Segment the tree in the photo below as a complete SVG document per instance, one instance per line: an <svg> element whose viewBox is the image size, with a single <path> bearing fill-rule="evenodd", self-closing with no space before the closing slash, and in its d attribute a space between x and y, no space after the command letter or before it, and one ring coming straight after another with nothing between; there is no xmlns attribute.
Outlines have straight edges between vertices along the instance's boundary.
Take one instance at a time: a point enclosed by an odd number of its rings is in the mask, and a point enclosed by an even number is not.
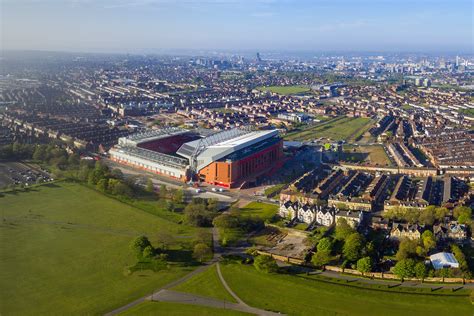
<svg viewBox="0 0 474 316"><path fill-rule="evenodd" d="M419 262L415 264L414 270L415 276L419 279L423 280L428 274L428 270L424 262Z"/></svg>
<svg viewBox="0 0 474 316"><path fill-rule="evenodd" d="M396 254L396 259L399 261L416 256L418 243L416 240L412 240L405 238L400 241L398 250Z"/></svg>
<svg viewBox="0 0 474 316"><path fill-rule="evenodd" d="M326 251L330 253L331 253L333 245L333 243L331 239L327 237L324 237L318 242L317 249L318 252L322 251Z"/></svg>
<svg viewBox="0 0 474 316"><path fill-rule="evenodd" d="M445 218L449 213L449 210L447 208L443 207L439 207L435 208L435 217L437 220L441 220Z"/></svg>
<svg viewBox="0 0 474 316"><path fill-rule="evenodd" d="M199 203L190 203L185 207L184 212L186 222L192 225L201 227L206 226L210 226L214 214L208 211L205 204Z"/></svg>
<svg viewBox="0 0 474 316"><path fill-rule="evenodd" d="M420 212L419 219L419 223L427 225L433 225L433 224L435 220L435 207L433 206L428 206Z"/></svg>
<svg viewBox="0 0 474 316"><path fill-rule="evenodd" d="M145 190L146 192L153 193L154 191L154 185L151 179L149 178L148 178L146 183Z"/></svg>
<svg viewBox="0 0 474 316"><path fill-rule="evenodd" d="M257 270L261 272L270 273L274 273L278 271L278 266L276 262L272 257L265 255L260 255L256 257L254 261L254 265Z"/></svg>
<svg viewBox="0 0 474 316"><path fill-rule="evenodd" d="M106 179L101 179L97 182L96 187L96 189L102 192L106 192L107 190L108 184L108 180Z"/></svg>
<svg viewBox="0 0 474 316"><path fill-rule="evenodd" d="M184 192L182 188L178 188L174 193L173 197L173 201L176 203L183 203L184 199Z"/></svg>
<svg viewBox="0 0 474 316"><path fill-rule="evenodd" d="M211 212L217 212L218 210L218 200L213 198L207 201L207 209Z"/></svg>
<svg viewBox="0 0 474 316"><path fill-rule="evenodd" d="M73 153L68 157L67 161L68 165L72 167L77 166L80 164L80 157L77 153Z"/></svg>
<svg viewBox="0 0 474 316"><path fill-rule="evenodd" d="M35 150L32 157L35 161L44 161L46 156L46 150L45 146L40 145L35 147Z"/></svg>
<svg viewBox="0 0 474 316"><path fill-rule="evenodd" d="M223 214L216 216L212 222L215 227L222 228L234 228L239 226L239 220L236 216L229 214L223 213Z"/></svg>
<svg viewBox="0 0 474 316"><path fill-rule="evenodd" d="M159 190L159 195L160 199L166 199L167 197L167 192L168 194L167 188L165 184L161 184Z"/></svg>
<svg viewBox="0 0 474 316"><path fill-rule="evenodd" d="M343 254L346 259L350 261L355 261L359 259L361 255L362 250L364 246L364 239L360 234L355 232L348 236L345 241L343 248Z"/></svg>
<svg viewBox="0 0 474 316"><path fill-rule="evenodd" d="M112 192L115 195L121 196L132 197L133 195L133 190L125 183L119 180L114 186Z"/></svg>
<svg viewBox="0 0 474 316"><path fill-rule="evenodd" d="M330 252L326 250L322 250L315 253L312 257L311 261L313 265L317 267L321 267L325 265L331 261Z"/></svg>
<svg viewBox="0 0 474 316"><path fill-rule="evenodd" d="M472 220L471 221L472 214L472 210L470 207L462 206L458 206L454 209L453 214L454 216L460 224L465 224L470 225Z"/></svg>
<svg viewBox="0 0 474 316"><path fill-rule="evenodd" d="M372 269L372 259L369 257L366 257L362 258L357 261L357 269L358 271L363 273L370 272Z"/></svg>
<svg viewBox="0 0 474 316"><path fill-rule="evenodd" d="M458 262L459 264L459 268L464 271L468 271L469 269L468 263L465 256L463 252L459 246L455 244L452 244L451 247L451 251L452 251L454 256Z"/></svg>
<svg viewBox="0 0 474 316"><path fill-rule="evenodd" d="M117 179L121 179L123 178L123 174L121 170L117 168L113 168L111 172L111 176Z"/></svg>
<svg viewBox="0 0 474 316"><path fill-rule="evenodd" d="M169 211L174 212L176 207L173 201L168 201L170 200L166 201L166 209Z"/></svg>
<svg viewBox="0 0 474 316"><path fill-rule="evenodd" d="M136 253L137 258L141 258L143 256L143 252L146 247L151 246L151 244L150 242L146 236L139 236L132 241L130 245L130 249Z"/></svg>
<svg viewBox="0 0 474 316"><path fill-rule="evenodd" d="M428 251L435 248L436 246L436 240L434 234L429 230L425 230L422 235L421 237L423 245L423 246L427 252Z"/></svg>
<svg viewBox="0 0 474 316"><path fill-rule="evenodd" d="M147 246L143 249L142 256L143 258L150 259L154 256L155 252L155 249L150 245L148 246Z"/></svg>
<svg viewBox="0 0 474 316"><path fill-rule="evenodd" d="M204 259L212 255L212 251L209 246L204 243L199 243L194 246L193 254L193 258L194 258L200 262L203 262Z"/></svg>
<svg viewBox="0 0 474 316"><path fill-rule="evenodd" d="M416 263L414 259L408 258L409 259L404 259L397 262L393 269L394 274L403 279L403 278L407 278L412 277L415 275L415 267Z"/></svg>
<svg viewBox="0 0 474 316"><path fill-rule="evenodd" d="M346 219L342 218L339 218L337 222L335 232L335 238L338 240L344 240L350 235L356 231L348 224Z"/></svg>
<svg viewBox="0 0 474 316"><path fill-rule="evenodd" d="M79 180L83 181L87 181L89 177L89 172L91 171L89 167L90 166L84 165L82 167L81 165L79 172L78 171L78 176Z"/></svg>
<svg viewBox="0 0 474 316"><path fill-rule="evenodd" d="M159 246L162 250L167 250L171 245L175 243L175 239L171 233L167 232L161 230L157 232L156 238L157 236L157 242Z"/></svg>

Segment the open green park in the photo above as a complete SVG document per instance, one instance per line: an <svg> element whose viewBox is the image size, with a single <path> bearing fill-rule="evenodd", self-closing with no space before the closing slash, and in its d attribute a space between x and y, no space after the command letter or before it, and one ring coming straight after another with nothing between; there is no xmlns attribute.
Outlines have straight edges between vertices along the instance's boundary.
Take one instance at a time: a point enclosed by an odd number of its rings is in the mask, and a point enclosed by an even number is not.
<svg viewBox="0 0 474 316"><path fill-rule="evenodd" d="M153 290L183 276L193 270L193 266L187 266L178 262L156 272L148 270L139 271L129 274L125 272L126 268L136 263L135 255L129 249L130 241L140 235L147 235L152 243L156 240L155 235L160 231L175 237L175 244L170 247L177 255L181 252L185 255L198 229L161 218L103 195L82 185L64 182L59 182L34 187L27 192L19 191L1 194L0 201L2 220L0 227L1 244L0 275L0 314L6 315L101 314L148 294Z"/></svg>
<svg viewBox="0 0 474 316"><path fill-rule="evenodd" d="M239 263L231 258L221 263L222 276L234 293L250 306L266 310L292 315L460 315L472 315L473 307L466 292L454 292L446 291L436 295L428 294L430 290L425 288L389 289L386 285L374 286L363 285L359 287L343 280L330 281L316 275L268 273L259 272L251 265ZM222 285L212 271L208 269L190 279L173 290L210 297L216 299L223 300ZM127 311L122 315L159 315L168 308L167 303L145 302ZM175 311L180 311L179 315L188 315L187 311L191 308L195 308L196 315L207 315L205 310L201 313L202 306L192 306L181 304L174 304ZM234 315L232 311L220 309L214 311L216 315ZM197 282L202 282L198 289ZM203 281L208 278L213 281ZM172 311L169 315L175 315Z"/></svg>
<svg viewBox="0 0 474 316"><path fill-rule="evenodd" d="M399 293L395 293L366 289L361 289L343 285L329 283L296 275L278 274L269 274L258 272L253 266L232 263L221 266L224 278L233 291L244 301L251 306L292 315L333 315L337 314L350 315L472 315L473 307L468 296L451 296Z"/></svg>
<svg viewBox="0 0 474 316"><path fill-rule="evenodd" d="M303 129L290 132L284 137L287 140L307 141L322 137L330 139L334 141L343 140L356 140L362 136L372 125L372 120L368 118L364 118L358 117L356 118L340 116Z"/></svg>
<svg viewBox="0 0 474 316"><path fill-rule="evenodd" d="M263 91L267 91L283 95L292 95L297 94L306 93L310 91L310 89L308 86L300 85L293 85L289 86L265 86L257 87L258 90Z"/></svg>
<svg viewBox="0 0 474 316"><path fill-rule="evenodd" d="M157 242L159 232L173 236L174 241L169 247L171 252L184 253L190 252L192 241L203 229L182 224L178 213L166 218L158 203L144 202L129 205L79 184L67 182L57 182L0 194L0 207L2 218L0 229L2 257L0 261L0 292L2 296L0 311L1 315L93 315L102 314L122 306L178 279L194 270L194 266L171 260L159 271L143 270L127 274L127 268L136 264L136 258L129 248L130 241L140 235L148 236L152 244ZM317 276L303 274L265 273L235 259L224 259L221 268L224 279L235 294L252 307L276 311L290 315L330 315L339 314L362 315L400 315L410 313L420 315L472 315L473 308L466 290L450 293L444 290L436 291L434 295L420 289L415 293L346 284L340 280L332 282ZM223 285L214 265L169 289L232 303L236 301ZM146 301L125 311L124 315L243 315L241 312L180 303ZM271 220L278 206L257 202L253 202L240 209L241 217L257 217L263 220Z"/></svg>

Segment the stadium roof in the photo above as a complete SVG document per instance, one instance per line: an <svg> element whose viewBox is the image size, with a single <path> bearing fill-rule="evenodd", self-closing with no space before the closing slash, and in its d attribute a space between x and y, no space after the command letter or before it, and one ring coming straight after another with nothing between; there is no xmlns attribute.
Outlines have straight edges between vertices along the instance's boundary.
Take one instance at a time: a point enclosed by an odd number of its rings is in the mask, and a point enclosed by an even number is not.
<svg viewBox="0 0 474 316"><path fill-rule="evenodd" d="M458 262L452 253L443 252L439 252L430 256L430 260L433 266L436 270L444 268L444 267L459 268L459 264Z"/></svg>
<svg viewBox="0 0 474 316"><path fill-rule="evenodd" d="M187 133L191 131L184 129L176 127L169 127L161 129L153 130L148 130L144 132L136 133L119 139L119 145L126 146L135 146L138 144L155 140L172 136Z"/></svg>
<svg viewBox="0 0 474 316"><path fill-rule="evenodd" d="M137 147L132 147L126 146L124 147L111 148L110 152L114 152L125 153L129 155L134 157L139 158L153 162L177 168L184 168L188 165L188 161L182 158L160 153L156 152L150 150Z"/></svg>
<svg viewBox="0 0 474 316"><path fill-rule="evenodd" d="M176 153L189 159L192 165L194 163L196 170L199 170L213 162L233 153L241 149L255 144L264 140L278 135L278 130L254 131L250 131L237 128L217 133L210 136L183 144ZM196 158L195 162L193 162L193 158Z"/></svg>

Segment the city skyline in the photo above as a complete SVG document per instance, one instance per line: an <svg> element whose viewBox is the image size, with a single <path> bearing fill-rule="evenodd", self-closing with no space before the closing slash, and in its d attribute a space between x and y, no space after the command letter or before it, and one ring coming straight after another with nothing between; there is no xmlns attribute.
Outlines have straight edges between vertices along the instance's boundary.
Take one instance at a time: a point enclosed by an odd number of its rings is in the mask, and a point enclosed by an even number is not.
<svg viewBox="0 0 474 316"><path fill-rule="evenodd" d="M162 51L183 50L332 51L429 52L448 52L473 53L472 2L463 0L447 3L440 1L300 1L296 4L290 1L200 0L170 1L166 0L100 1L78 0L64 1L4 0L2 6L2 50L38 50L117 53L154 53Z"/></svg>

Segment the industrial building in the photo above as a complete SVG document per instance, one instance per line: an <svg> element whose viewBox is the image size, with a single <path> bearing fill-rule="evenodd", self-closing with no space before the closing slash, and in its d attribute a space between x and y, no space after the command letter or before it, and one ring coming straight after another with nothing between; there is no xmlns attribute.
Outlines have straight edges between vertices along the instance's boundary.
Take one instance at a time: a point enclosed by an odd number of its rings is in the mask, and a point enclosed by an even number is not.
<svg viewBox="0 0 474 316"><path fill-rule="evenodd" d="M283 155L283 143L276 130L255 131L235 128L230 130L212 133L178 128L168 128L157 130L152 130L119 139L118 145L109 151L111 159L117 162L184 181L198 181L230 188L240 187L246 183L256 181L260 177L273 171L281 166Z"/></svg>

